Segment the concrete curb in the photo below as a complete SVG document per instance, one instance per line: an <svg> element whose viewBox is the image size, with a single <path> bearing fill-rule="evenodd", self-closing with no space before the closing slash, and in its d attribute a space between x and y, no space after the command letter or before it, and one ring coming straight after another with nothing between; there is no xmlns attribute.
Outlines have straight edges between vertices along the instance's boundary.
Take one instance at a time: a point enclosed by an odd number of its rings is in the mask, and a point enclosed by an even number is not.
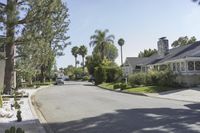
<svg viewBox="0 0 200 133"><path fill-rule="evenodd" d="M52 85L48 86L47 86L39 88L29 97L29 102L31 109L32 112L34 116L38 118L39 121L38 121L37 125L39 125L41 130L40 130L41 132L39 133L54 133L48 125L46 120L44 116L40 110L38 105L37 104L35 100L35 94L39 91L41 90L49 87L52 86Z"/></svg>
<svg viewBox="0 0 200 133"><path fill-rule="evenodd" d="M135 93L137 92L133 93L132 93L124 91L120 91L108 89L100 86L96 86L98 87L105 90L116 92L121 93L134 95L143 96L149 96L143 93Z"/></svg>
<svg viewBox="0 0 200 133"><path fill-rule="evenodd" d="M200 102L190 100L186 100L176 99L164 97L155 96L143 93L135 93L137 92L133 93L132 93L124 91L119 91L108 89L100 86L96 86L102 89L110 91L115 92L121 93L134 95L143 96L154 98L161 99L169 100L174 101L185 102L200 103Z"/></svg>

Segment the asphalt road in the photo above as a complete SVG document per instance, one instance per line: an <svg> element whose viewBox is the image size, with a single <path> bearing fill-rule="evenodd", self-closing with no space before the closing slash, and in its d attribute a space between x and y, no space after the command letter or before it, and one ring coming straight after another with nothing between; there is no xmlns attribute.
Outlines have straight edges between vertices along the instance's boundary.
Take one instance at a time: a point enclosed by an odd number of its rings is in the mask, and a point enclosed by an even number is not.
<svg viewBox="0 0 200 133"><path fill-rule="evenodd" d="M48 123L55 133L147 133L195 133L200 132L200 104L161 99L125 94L104 90L94 86L90 83L76 82L68 82L64 85L60 86L55 86L41 90L36 93L35 99L40 109Z"/></svg>

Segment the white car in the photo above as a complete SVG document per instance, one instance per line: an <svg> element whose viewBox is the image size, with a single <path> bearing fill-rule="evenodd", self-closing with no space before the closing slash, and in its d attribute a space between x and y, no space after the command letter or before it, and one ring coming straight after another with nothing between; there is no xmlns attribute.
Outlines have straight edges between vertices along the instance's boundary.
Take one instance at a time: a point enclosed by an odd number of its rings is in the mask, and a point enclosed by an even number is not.
<svg viewBox="0 0 200 133"><path fill-rule="evenodd" d="M56 85L63 84L64 84L64 81L62 77L58 77L57 79L56 77Z"/></svg>

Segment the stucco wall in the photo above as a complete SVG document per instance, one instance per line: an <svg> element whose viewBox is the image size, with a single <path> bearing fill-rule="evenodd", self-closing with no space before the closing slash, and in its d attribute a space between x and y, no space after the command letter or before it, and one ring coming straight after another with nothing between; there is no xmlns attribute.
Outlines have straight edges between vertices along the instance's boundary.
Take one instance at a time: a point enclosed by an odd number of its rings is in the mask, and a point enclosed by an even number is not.
<svg viewBox="0 0 200 133"><path fill-rule="evenodd" d="M3 84L4 80L3 82L4 76L5 62L2 60L0 60L0 89L4 88L3 87Z"/></svg>

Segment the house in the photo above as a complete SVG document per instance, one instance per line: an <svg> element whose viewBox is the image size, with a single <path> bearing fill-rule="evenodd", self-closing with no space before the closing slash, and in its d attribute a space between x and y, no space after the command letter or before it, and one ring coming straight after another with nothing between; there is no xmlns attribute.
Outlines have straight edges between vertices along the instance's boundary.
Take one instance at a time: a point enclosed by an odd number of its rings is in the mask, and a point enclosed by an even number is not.
<svg viewBox="0 0 200 133"><path fill-rule="evenodd" d="M161 70L165 70L163 69L170 68L176 75L177 73L177 78L176 80L181 83L183 83L190 86L191 85L199 85L200 83L200 41L196 42L192 44L179 47L170 49L169 48L168 40L164 37L163 37L159 39L157 44L158 48L158 52L155 54L147 58L129 57L127 57L125 62L123 66L123 71L124 75L128 75L132 73L140 71L145 72L146 72L152 69Z"/></svg>

